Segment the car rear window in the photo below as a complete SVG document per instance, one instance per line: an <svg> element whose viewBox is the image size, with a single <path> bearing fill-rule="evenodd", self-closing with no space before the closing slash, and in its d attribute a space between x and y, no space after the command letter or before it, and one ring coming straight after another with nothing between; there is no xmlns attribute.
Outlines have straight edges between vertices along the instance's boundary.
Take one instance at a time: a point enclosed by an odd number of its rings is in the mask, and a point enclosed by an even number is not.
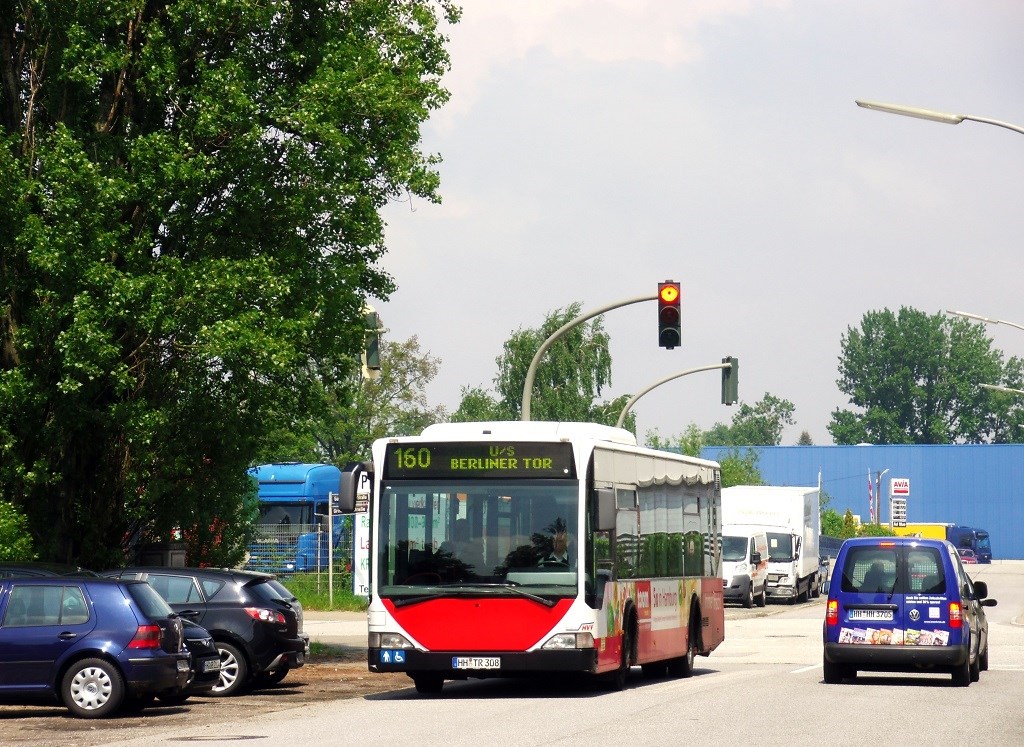
<svg viewBox="0 0 1024 747"><path fill-rule="evenodd" d="M911 593L938 594L944 593L946 586L945 573L939 549L934 547L908 547L905 551L897 546L860 546L851 548L847 554L842 572L841 588L843 592L866 593L904 594Z"/></svg>
<svg viewBox="0 0 1024 747"><path fill-rule="evenodd" d="M250 582L245 589L250 592L259 599L266 601L290 601L293 599L292 595L285 590L284 594L279 590L284 588L278 583L275 588L275 582L268 580Z"/></svg>
<svg viewBox="0 0 1024 747"><path fill-rule="evenodd" d="M173 611L161 596L148 583L141 582L126 584L128 592L145 615L151 619L157 619L166 618L173 614Z"/></svg>

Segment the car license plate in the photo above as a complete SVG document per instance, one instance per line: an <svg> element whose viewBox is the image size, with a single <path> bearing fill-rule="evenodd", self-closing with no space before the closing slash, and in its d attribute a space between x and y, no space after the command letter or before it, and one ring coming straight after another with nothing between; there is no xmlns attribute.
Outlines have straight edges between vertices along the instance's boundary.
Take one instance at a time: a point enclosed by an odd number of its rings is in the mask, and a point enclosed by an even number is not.
<svg viewBox="0 0 1024 747"><path fill-rule="evenodd" d="M205 660L202 664L202 671L204 672L219 671L221 668L221 661L218 657L217 659L211 659Z"/></svg>
<svg viewBox="0 0 1024 747"><path fill-rule="evenodd" d="M190 667L189 661L186 659L179 659L176 663L176 668L178 672L182 672L189 671Z"/></svg>
<svg viewBox="0 0 1024 747"><path fill-rule="evenodd" d="M501 665L500 657L453 657L452 662L453 669L499 669Z"/></svg>
<svg viewBox="0 0 1024 747"><path fill-rule="evenodd" d="M893 610L863 609L850 609L848 615L848 619L852 621L893 621Z"/></svg>

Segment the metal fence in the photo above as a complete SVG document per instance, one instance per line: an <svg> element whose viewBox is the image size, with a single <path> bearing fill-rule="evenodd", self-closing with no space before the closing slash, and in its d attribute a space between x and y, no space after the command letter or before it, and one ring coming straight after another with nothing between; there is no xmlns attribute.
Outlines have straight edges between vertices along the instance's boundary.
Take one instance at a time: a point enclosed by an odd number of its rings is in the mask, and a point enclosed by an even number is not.
<svg viewBox="0 0 1024 747"><path fill-rule="evenodd" d="M245 565L247 569L280 574L327 572L329 561L333 561L333 571L350 577L353 558L353 525L352 516L335 517L334 526L335 543L332 549L329 545L329 534L323 523L305 525L281 524L258 526L256 537L249 547Z"/></svg>

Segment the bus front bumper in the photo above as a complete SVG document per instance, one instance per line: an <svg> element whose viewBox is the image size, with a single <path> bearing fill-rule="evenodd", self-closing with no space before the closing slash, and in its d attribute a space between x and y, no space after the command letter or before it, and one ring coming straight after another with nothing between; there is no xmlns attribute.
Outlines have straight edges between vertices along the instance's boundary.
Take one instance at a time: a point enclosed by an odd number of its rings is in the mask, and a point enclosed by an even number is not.
<svg viewBox="0 0 1024 747"><path fill-rule="evenodd" d="M427 672L440 673L449 678L518 676L533 673L593 673L597 671L597 650L593 649L517 652L427 652L409 649L390 649L368 648L368 669L373 672Z"/></svg>

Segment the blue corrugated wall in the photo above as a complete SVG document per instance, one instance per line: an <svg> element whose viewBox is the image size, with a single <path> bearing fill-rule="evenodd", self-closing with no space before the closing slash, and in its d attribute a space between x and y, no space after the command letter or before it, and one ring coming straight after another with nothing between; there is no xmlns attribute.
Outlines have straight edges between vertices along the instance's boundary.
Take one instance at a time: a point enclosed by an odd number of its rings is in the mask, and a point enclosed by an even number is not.
<svg viewBox="0 0 1024 747"><path fill-rule="evenodd" d="M831 497L830 507L842 513L848 508L866 523L869 517L868 473L874 483L878 472L889 469L882 482L881 518L884 524L889 520L889 478L910 478L911 493L907 503L907 522L950 522L984 529L990 532L994 559L1024 559L1024 444L1006 445L793 446L751 447L758 455L758 467L766 484L788 486L816 485L820 473L823 490ZM729 449L725 447L706 447L701 457L714 460Z"/></svg>

